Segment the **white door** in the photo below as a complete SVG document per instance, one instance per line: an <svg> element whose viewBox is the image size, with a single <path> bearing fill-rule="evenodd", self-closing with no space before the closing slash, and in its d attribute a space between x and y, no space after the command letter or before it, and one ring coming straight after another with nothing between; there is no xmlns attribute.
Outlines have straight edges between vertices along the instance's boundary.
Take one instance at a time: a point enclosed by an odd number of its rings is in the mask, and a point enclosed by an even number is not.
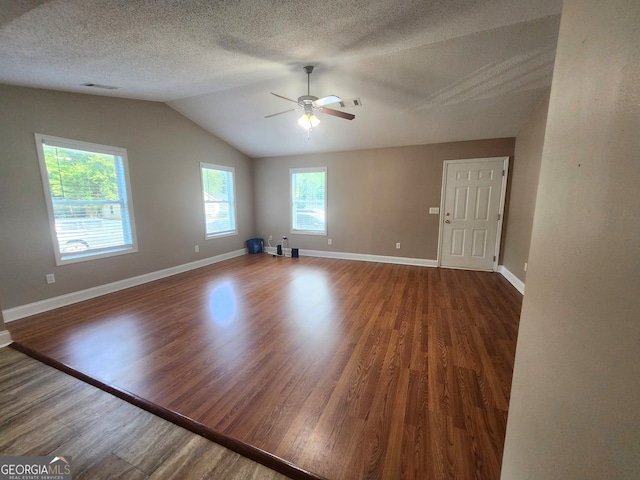
<svg viewBox="0 0 640 480"><path fill-rule="evenodd" d="M499 248L507 173L508 157L444 161L439 258L439 265L443 267L492 271L497 270L497 259Z"/></svg>

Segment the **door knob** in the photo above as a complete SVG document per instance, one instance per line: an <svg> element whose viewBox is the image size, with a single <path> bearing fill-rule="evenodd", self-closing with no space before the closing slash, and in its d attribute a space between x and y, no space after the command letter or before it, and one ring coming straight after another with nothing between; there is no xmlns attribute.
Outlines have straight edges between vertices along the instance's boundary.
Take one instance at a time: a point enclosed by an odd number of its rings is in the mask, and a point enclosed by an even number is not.
<svg viewBox="0 0 640 480"><path fill-rule="evenodd" d="M451 223L449 219L446 219L445 222L446 223L448 224Z"/></svg>
<svg viewBox="0 0 640 480"><path fill-rule="evenodd" d="M445 216L450 216L450 212L446 212Z"/></svg>

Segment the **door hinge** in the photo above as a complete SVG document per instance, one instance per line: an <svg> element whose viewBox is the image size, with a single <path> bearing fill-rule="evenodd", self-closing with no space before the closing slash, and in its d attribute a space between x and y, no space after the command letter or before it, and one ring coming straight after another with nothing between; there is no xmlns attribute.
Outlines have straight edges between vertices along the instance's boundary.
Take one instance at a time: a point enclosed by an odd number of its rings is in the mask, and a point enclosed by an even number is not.
<svg viewBox="0 0 640 480"><path fill-rule="evenodd" d="M493 259L494 263L496 260L496 256L494 256Z"/></svg>
<svg viewBox="0 0 640 480"><path fill-rule="evenodd" d="M497 220L500 220L501 218L501 214L497 214Z"/></svg>
<svg viewBox="0 0 640 480"><path fill-rule="evenodd" d="M504 178L505 174L505 170L502 170L502 175Z"/></svg>

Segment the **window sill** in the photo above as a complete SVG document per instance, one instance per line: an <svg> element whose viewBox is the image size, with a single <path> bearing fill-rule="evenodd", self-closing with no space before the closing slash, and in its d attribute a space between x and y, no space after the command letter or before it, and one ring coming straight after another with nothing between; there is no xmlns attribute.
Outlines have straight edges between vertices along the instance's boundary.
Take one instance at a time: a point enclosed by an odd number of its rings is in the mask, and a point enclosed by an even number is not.
<svg viewBox="0 0 640 480"><path fill-rule="evenodd" d="M138 248L125 247L120 248L115 248L97 253L80 253L72 255L66 255L60 258L56 258L56 265L59 266L95 260L138 252Z"/></svg>
<svg viewBox="0 0 640 480"><path fill-rule="evenodd" d="M320 232L316 231L312 231L294 230L296 231L291 231L290 234L295 235L306 235L323 236L327 236L327 232L326 231Z"/></svg>
<svg viewBox="0 0 640 480"><path fill-rule="evenodd" d="M205 240L234 236L235 236L239 235L238 234L237 230L233 232L226 232L214 234L209 234L205 235Z"/></svg>

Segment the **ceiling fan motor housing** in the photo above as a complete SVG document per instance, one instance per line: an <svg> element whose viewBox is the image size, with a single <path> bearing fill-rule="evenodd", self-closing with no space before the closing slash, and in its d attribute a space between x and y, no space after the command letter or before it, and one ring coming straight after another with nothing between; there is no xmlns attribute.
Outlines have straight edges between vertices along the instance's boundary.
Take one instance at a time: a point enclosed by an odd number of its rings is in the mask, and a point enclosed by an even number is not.
<svg viewBox="0 0 640 480"><path fill-rule="evenodd" d="M304 108L304 110L307 115L311 115L313 111L314 107L313 102L319 98L314 96L309 95L299 96L298 101L299 105Z"/></svg>
<svg viewBox="0 0 640 480"><path fill-rule="evenodd" d="M316 100L318 100L318 97L309 95L303 95L305 96L300 96L298 99L298 103L303 104L310 104L314 102Z"/></svg>

